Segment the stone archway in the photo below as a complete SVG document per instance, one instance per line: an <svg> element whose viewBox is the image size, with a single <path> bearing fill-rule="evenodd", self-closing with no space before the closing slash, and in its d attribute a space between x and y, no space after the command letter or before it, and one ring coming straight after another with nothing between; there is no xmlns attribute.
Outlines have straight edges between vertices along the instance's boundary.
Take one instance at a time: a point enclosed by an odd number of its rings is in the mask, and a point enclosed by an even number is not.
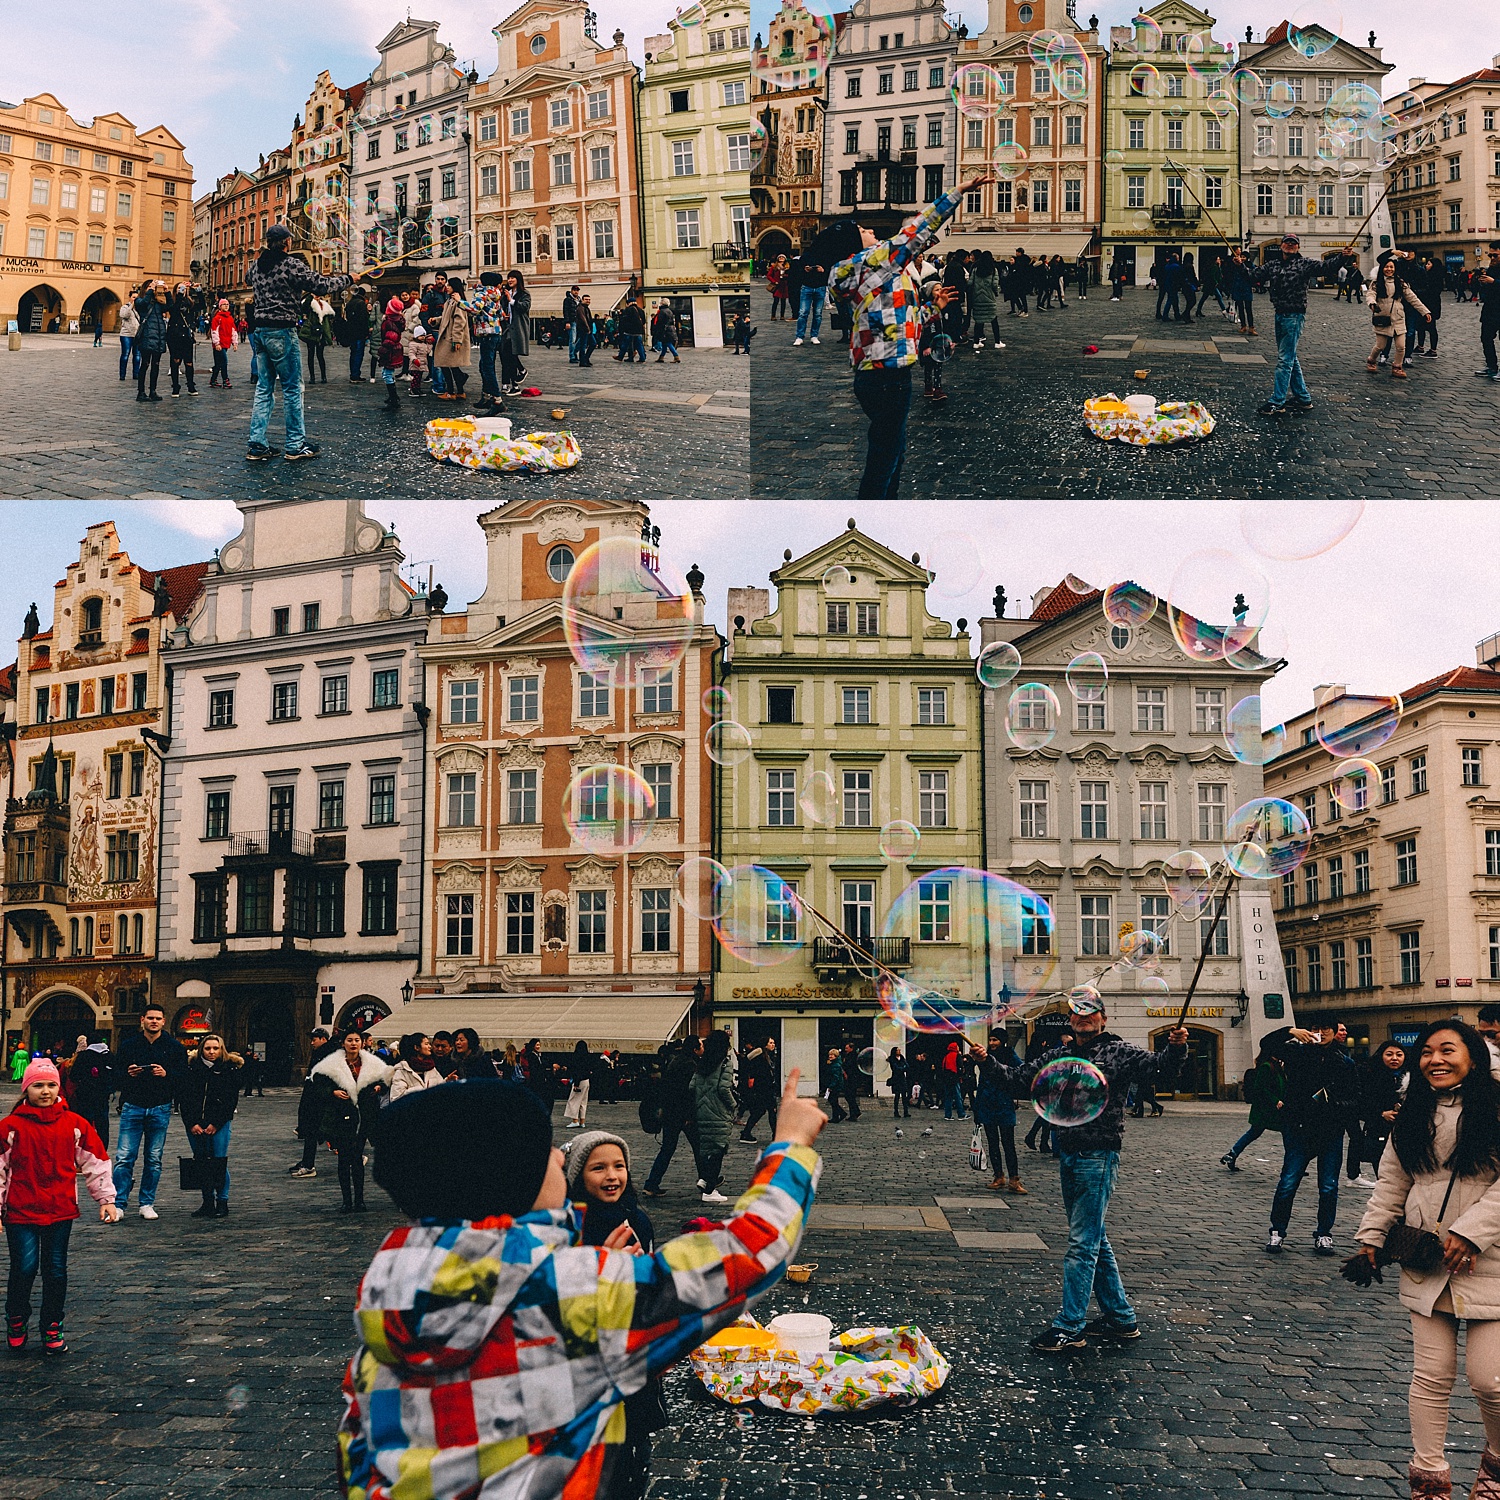
<svg viewBox="0 0 1500 1500"><path fill-rule="evenodd" d="M785 254L789 259L796 253L791 238L783 230L772 228L762 234L755 245L755 259L758 266L763 267L771 262L779 255Z"/></svg>
<svg viewBox="0 0 1500 1500"><path fill-rule="evenodd" d="M91 332L101 327L105 333L112 333L118 330L120 311L120 299L110 288L98 288L83 303L80 313L80 329L84 332Z"/></svg>
<svg viewBox="0 0 1500 1500"><path fill-rule="evenodd" d="M1178 1098L1216 1099L1220 1096L1223 1086L1222 1061L1223 1034L1216 1028L1187 1024L1189 1057L1178 1078L1175 1093ZM1151 1050L1158 1051L1165 1047L1167 1034L1172 1028L1168 1026L1153 1030L1150 1039Z"/></svg>
<svg viewBox="0 0 1500 1500"><path fill-rule="evenodd" d="M61 293L47 283L38 283L22 294L17 304L17 322L22 333L33 332L62 331L66 326L66 305Z"/></svg>
<svg viewBox="0 0 1500 1500"><path fill-rule="evenodd" d="M56 1047L61 1056L72 1056L78 1036L98 1030L97 1014L92 1003L74 990L54 990L35 1005L27 1016L26 1027L29 1048L34 1052Z"/></svg>

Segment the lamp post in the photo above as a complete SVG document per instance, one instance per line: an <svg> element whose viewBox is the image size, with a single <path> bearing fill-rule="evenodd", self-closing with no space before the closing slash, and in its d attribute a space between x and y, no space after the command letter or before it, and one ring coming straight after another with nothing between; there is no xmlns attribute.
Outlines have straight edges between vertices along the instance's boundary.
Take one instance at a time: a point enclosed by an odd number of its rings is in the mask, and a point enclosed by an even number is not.
<svg viewBox="0 0 1500 1500"><path fill-rule="evenodd" d="M1231 1027L1238 1027L1248 1014L1249 1000L1248 995L1242 986L1235 997L1235 1002L1237 1013L1231 1017Z"/></svg>
<svg viewBox="0 0 1500 1500"><path fill-rule="evenodd" d="M400 991L402 999L403 1006L409 1004L414 991L410 977L403 984Z"/></svg>

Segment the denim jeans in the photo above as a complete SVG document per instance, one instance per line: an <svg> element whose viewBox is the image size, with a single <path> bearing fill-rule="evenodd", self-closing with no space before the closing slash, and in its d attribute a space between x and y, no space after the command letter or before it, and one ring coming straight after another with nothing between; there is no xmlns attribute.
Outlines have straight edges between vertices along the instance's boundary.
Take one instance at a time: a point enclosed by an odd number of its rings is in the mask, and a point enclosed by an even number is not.
<svg viewBox="0 0 1500 1500"><path fill-rule="evenodd" d="M958 1119L966 1119L963 1096L961 1091L959 1078L955 1075L944 1074L944 1119L951 1119L955 1117L955 1111Z"/></svg>
<svg viewBox="0 0 1500 1500"><path fill-rule="evenodd" d="M629 363L633 358L644 364L646 358L646 352L644 342L644 336L639 334L626 334L621 336L620 342L622 360Z"/></svg>
<svg viewBox="0 0 1500 1500"><path fill-rule="evenodd" d="M246 335L246 341L251 351L251 362L249 374L249 379L252 385L257 382L260 362L260 349L259 336L256 332L252 331Z"/></svg>
<svg viewBox="0 0 1500 1500"><path fill-rule="evenodd" d="M188 1139L192 1155L199 1159L227 1158L230 1146L232 1121L217 1127L212 1135L193 1135L189 1130ZM230 1181L227 1162L223 1181L217 1190L217 1203L228 1206ZM211 1190L204 1190L204 1203L211 1201L215 1195Z"/></svg>
<svg viewBox="0 0 1500 1500"><path fill-rule="evenodd" d="M1309 1165L1316 1159L1318 1169L1318 1206L1315 1232L1317 1236L1331 1235L1337 1211L1339 1172L1342 1156L1342 1134L1311 1139L1301 1130L1289 1129L1284 1134L1284 1164L1271 1209L1270 1226L1284 1235L1287 1231L1297 1189Z"/></svg>
<svg viewBox="0 0 1500 1500"><path fill-rule="evenodd" d="M503 340L503 334L484 334L479 337L479 368L483 393L497 399L500 395L500 388L496 373L496 358Z"/></svg>
<svg viewBox="0 0 1500 1500"><path fill-rule="evenodd" d="M355 338L351 342L349 348L349 375L351 381L362 380L363 358L368 340Z"/></svg>
<svg viewBox="0 0 1500 1500"><path fill-rule="evenodd" d="M577 363L579 355L578 345L579 341L579 331L577 325L570 322L568 326L568 341L569 363Z"/></svg>
<svg viewBox="0 0 1500 1500"><path fill-rule="evenodd" d="M822 317L827 291L826 287L821 285L805 286L800 291L799 309L796 325L796 337L800 339L810 336L816 339L820 334ZM811 321L809 333L809 314Z"/></svg>
<svg viewBox="0 0 1500 1500"><path fill-rule="evenodd" d="M1236 1158L1252 1143L1266 1133L1264 1128L1251 1126L1230 1148L1229 1155Z"/></svg>
<svg viewBox="0 0 1500 1500"><path fill-rule="evenodd" d="M1306 314L1286 314L1277 312L1275 316L1275 332L1278 355L1272 399L1273 405L1284 406L1289 394L1298 403L1311 403L1311 398L1298 359L1297 352Z"/></svg>
<svg viewBox="0 0 1500 1500"><path fill-rule="evenodd" d="M5 1228L10 1262L5 1313L12 1318L29 1319L32 1289L39 1269L42 1277L41 1321L44 1327L51 1322L60 1322L63 1316L67 1285L67 1256L73 1220L67 1219L47 1225L6 1224Z"/></svg>
<svg viewBox="0 0 1500 1500"><path fill-rule="evenodd" d="M136 1159L144 1139L146 1156L142 1171L139 1202L142 1207L153 1205L161 1172L163 1149L172 1110L168 1103L153 1107L124 1104L120 1112L113 1175L117 1203L123 1210L128 1204Z"/></svg>
<svg viewBox="0 0 1500 1500"><path fill-rule="evenodd" d="M674 342L664 339L656 345L661 358L671 357L675 360L679 357L677 348Z"/></svg>
<svg viewBox="0 0 1500 1500"><path fill-rule="evenodd" d="M858 494L860 498L895 498L898 493L901 470L906 448L906 430L911 398L912 367L875 366L856 370L854 376L854 395L869 420L866 464Z"/></svg>
<svg viewBox="0 0 1500 1500"><path fill-rule="evenodd" d="M132 356L134 345L134 337L120 336L119 380L124 381L127 377L127 367L132 377L136 372L137 358L132 365Z"/></svg>
<svg viewBox="0 0 1500 1500"><path fill-rule="evenodd" d="M303 419L301 355L296 329L267 328L258 330L254 337L259 342L259 366L253 403L249 441L251 445L265 445L274 401L274 391L277 380L281 382L285 424L286 451L298 451L306 443Z"/></svg>
<svg viewBox="0 0 1500 1500"><path fill-rule="evenodd" d="M1064 1261L1062 1306L1052 1326L1075 1334L1085 1326L1091 1292L1097 1299L1102 1312L1112 1323L1129 1326L1136 1323L1136 1314L1126 1294L1105 1229L1105 1218L1119 1160L1118 1151L1059 1152L1061 1189L1069 1224L1069 1239Z"/></svg>

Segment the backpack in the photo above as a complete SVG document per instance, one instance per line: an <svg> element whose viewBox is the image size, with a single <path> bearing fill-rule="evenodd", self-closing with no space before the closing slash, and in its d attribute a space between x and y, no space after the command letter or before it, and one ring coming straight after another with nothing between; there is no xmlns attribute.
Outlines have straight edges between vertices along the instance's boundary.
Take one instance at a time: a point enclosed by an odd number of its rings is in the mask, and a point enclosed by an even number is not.
<svg viewBox="0 0 1500 1500"><path fill-rule="evenodd" d="M640 1127L646 1134L654 1136L661 1132L663 1121L663 1116L658 1089L648 1089L638 1105L638 1116Z"/></svg>

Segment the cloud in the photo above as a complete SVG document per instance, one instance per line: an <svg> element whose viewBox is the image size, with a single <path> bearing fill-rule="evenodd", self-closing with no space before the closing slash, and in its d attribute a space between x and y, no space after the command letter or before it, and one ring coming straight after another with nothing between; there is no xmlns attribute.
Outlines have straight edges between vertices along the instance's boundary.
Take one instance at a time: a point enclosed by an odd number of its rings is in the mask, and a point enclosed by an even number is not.
<svg viewBox="0 0 1500 1500"><path fill-rule="evenodd" d="M231 501L171 501L161 500L137 502L149 517L163 526L200 540L221 544L238 533L241 528L241 515Z"/></svg>

